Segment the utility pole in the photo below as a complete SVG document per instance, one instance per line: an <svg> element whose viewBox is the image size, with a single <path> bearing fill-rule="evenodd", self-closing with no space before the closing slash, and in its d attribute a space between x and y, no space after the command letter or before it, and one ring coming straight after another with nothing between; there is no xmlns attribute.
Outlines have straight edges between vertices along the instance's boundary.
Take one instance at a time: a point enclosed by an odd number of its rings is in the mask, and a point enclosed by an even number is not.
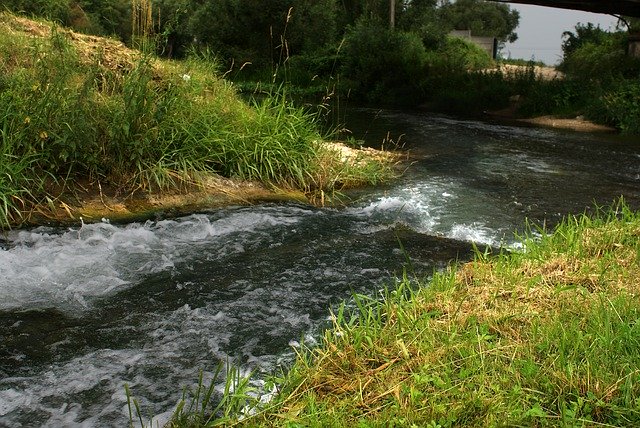
<svg viewBox="0 0 640 428"><path fill-rule="evenodd" d="M390 5L389 9L390 13L390 29L392 29L393 30L395 26L395 0L390 0Z"/></svg>

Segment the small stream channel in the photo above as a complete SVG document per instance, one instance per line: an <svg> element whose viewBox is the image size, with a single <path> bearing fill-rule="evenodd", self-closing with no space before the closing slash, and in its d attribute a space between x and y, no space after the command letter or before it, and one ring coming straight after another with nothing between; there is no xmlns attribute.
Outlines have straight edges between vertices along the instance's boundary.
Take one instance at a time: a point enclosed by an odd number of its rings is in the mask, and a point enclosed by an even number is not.
<svg viewBox="0 0 640 428"><path fill-rule="evenodd" d="M453 261L470 258L472 242L494 246L514 244L513 232L523 229L526 219L553 224L565 214L581 212L597 203L607 205L622 194L631 207L640 208L640 140L612 135L594 135L510 126L399 111L358 110L350 114L348 128L375 147L388 135L410 151L413 163L402 178L387 186L354 192L355 201L346 208L317 208L291 203L227 208L181 217L122 225L103 223L63 228L41 228L9 232L0 245L0 427L126 426L128 415L124 385L128 385L146 413L166 418L181 397L183 387L194 386L201 370L210 377L219 361L232 361L246 371L272 372L292 361L292 348L302 339L312 344L328 324L329 309L356 292L374 295L401 273L409 258L412 272L425 276Z"/></svg>

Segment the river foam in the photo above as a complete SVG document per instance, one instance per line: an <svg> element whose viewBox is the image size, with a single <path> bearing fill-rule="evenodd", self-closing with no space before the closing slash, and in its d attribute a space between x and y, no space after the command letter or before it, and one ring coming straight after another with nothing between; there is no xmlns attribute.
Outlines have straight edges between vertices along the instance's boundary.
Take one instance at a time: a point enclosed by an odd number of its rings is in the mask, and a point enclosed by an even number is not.
<svg viewBox="0 0 640 428"><path fill-rule="evenodd" d="M126 289L145 275L173 270L177 264L197 253L199 247L208 246L211 240L221 241L218 251L212 255L209 250L209 257L224 257L230 254L245 251L244 242L253 242L257 235L268 233L269 228L293 225L300 220L295 209L284 215L277 215L267 212L245 212L241 210L228 216L219 218L198 214L179 219L123 225L113 225L106 222L87 224L61 231L49 228L39 228L8 233L5 248L0 249L0 310L9 310L25 306L32 308L56 307L65 310L81 310L88 307L94 300Z"/></svg>

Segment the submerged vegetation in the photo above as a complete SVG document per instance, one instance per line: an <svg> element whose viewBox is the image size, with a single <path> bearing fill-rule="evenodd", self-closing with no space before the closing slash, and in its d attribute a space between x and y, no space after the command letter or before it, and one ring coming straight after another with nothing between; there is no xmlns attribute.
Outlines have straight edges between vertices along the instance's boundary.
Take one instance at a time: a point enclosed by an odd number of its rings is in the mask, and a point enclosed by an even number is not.
<svg viewBox="0 0 640 428"><path fill-rule="evenodd" d="M376 181L390 175L383 161L363 158L346 165L339 153L325 145L314 114L291 104L283 92L250 105L240 99L232 85L219 76L217 61L212 55L194 54L182 61L158 60L152 55L125 48L120 42L71 32L46 22L37 22L2 12L0 16L0 150L3 156L0 166L0 226L18 223L23 215L37 206L65 203L60 196L84 188L109 186L123 196L138 191L154 192L198 186L211 174L260 182L273 186L299 189L309 193L331 191L347 185Z"/></svg>
<svg viewBox="0 0 640 428"><path fill-rule="evenodd" d="M259 404L247 394L247 388L237 390L234 399L248 405L236 423L241 426L424 426L433 427L466 426L637 426L640 422L640 305L638 298L640 279L640 214L620 203L609 211L601 210L594 216L569 216L551 233L535 229L521 238L522 250L492 255L478 251L474 261L435 274L430 281L410 280L406 275L397 285L384 291L381 299L355 295L355 311L342 306L333 317L334 327L326 332L321 347L301 351L290 372L276 382L279 394L268 404ZM206 412L200 409L200 418L187 419L182 412L184 402L170 426L204 426ZM212 418L207 427L218 423Z"/></svg>

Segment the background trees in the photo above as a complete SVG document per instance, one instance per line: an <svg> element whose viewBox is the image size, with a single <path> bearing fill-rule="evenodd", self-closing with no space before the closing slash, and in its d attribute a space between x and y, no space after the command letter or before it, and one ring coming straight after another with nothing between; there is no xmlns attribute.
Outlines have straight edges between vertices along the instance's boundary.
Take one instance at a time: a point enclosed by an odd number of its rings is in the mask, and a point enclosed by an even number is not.
<svg viewBox="0 0 640 428"><path fill-rule="evenodd" d="M471 30L473 35L480 36L490 36L495 37L501 42L514 42L517 38L515 31L519 22L519 15L518 11L513 10L507 5L487 2L479 0L457 0L453 2L450 0L446 0L440 10L443 21L447 23L452 29L461 30Z"/></svg>
<svg viewBox="0 0 640 428"><path fill-rule="evenodd" d="M263 80L280 79L291 81L303 86L317 84L319 78L326 81L339 74L349 89L370 101L379 101L384 98L414 100L422 96L426 74L448 74L454 69L464 71L469 68L485 66L490 59L469 44L449 42L446 35L453 29L471 29L474 35L494 36L501 40L514 40L519 16L505 5L499 5L480 0L339 0L214 0L151 0L158 54L174 58L185 57L191 50L212 52L226 70L233 70L232 77L244 66L241 76ZM131 42L131 0L4 0L10 9L30 14L47 16L77 30L100 35L112 35L126 42ZM390 28L390 1L395 1L395 29Z"/></svg>
<svg viewBox="0 0 640 428"><path fill-rule="evenodd" d="M192 47L210 49L226 61L238 63L251 62L260 66L270 65L285 53L289 56L317 51L329 46L337 47L345 36L359 21L366 20L381 30L388 27L390 0L219 0L213 1L191 0L151 0L154 13L155 30L160 37L159 52L167 56L181 57ZM482 0L394 0L395 4L397 30L404 32L411 32L419 36L427 48L436 48L451 29L470 29L475 35L494 36L503 41L513 41L517 36L514 31L520 17L506 5L487 2ZM3 6L13 11L47 17L79 31L101 35L113 35L129 43L131 32L131 0L3 0Z"/></svg>

